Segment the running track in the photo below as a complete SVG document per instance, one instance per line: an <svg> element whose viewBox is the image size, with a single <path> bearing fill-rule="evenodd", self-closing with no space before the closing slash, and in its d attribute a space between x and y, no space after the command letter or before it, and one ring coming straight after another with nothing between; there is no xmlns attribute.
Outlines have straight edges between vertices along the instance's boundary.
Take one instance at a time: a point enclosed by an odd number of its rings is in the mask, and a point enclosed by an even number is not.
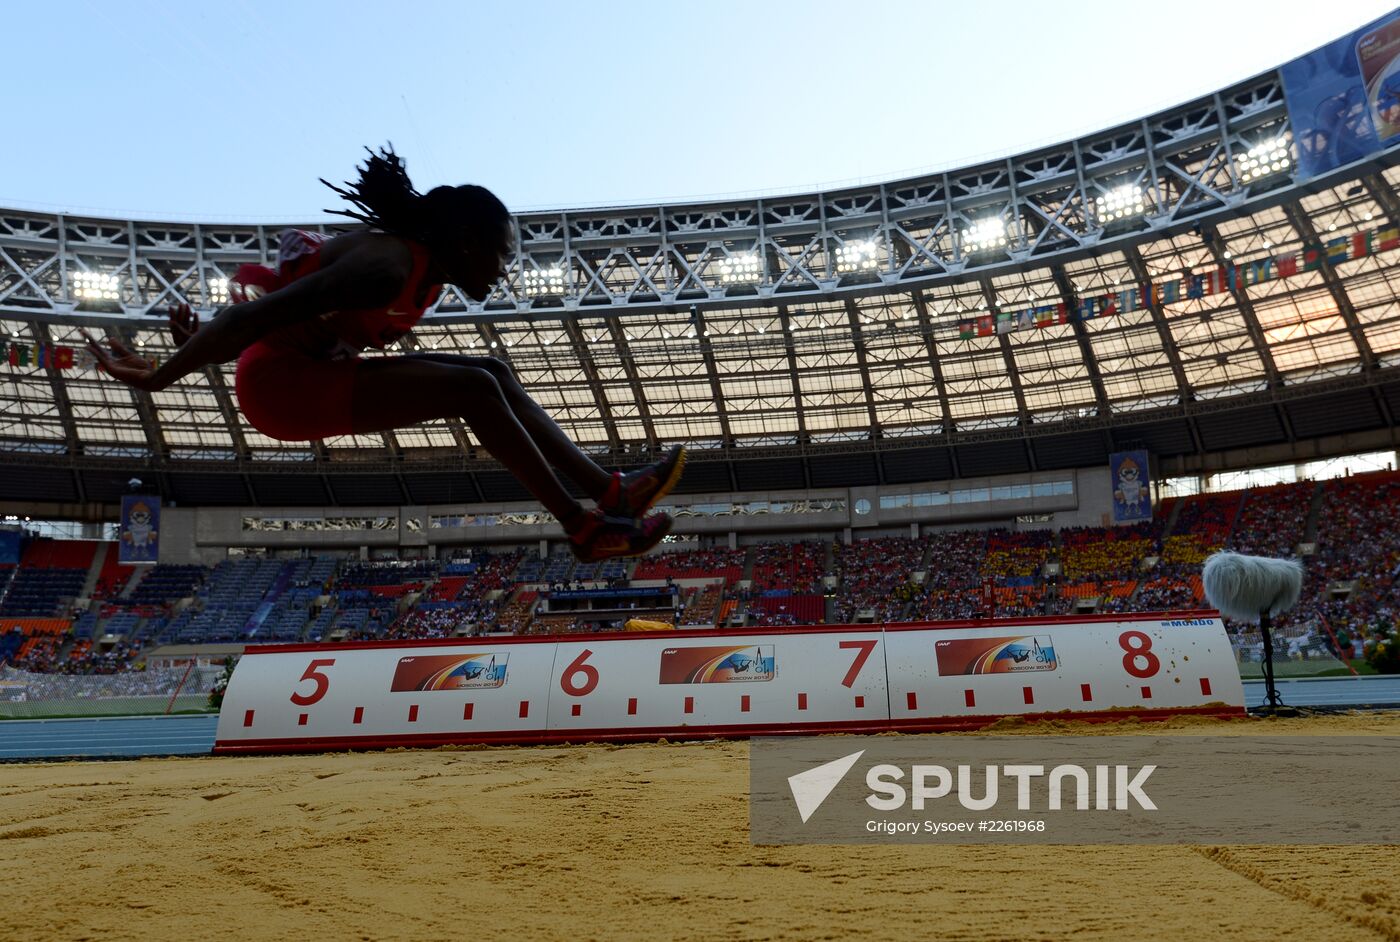
<svg viewBox="0 0 1400 942"><path fill-rule="evenodd" d="M216 716L166 716L47 720L0 720L0 760L13 760L82 757L133 757L179 755L208 755L215 737ZM1277 685L1286 705L1302 707L1379 707L1400 708L1400 676L1280 680ZM1263 703L1263 682L1245 682L1246 701L1252 707Z"/></svg>
<svg viewBox="0 0 1400 942"><path fill-rule="evenodd" d="M25 759L83 757L130 757L209 754L214 740L217 717L213 715L166 716L39 720L0 720L0 759Z"/></svg>

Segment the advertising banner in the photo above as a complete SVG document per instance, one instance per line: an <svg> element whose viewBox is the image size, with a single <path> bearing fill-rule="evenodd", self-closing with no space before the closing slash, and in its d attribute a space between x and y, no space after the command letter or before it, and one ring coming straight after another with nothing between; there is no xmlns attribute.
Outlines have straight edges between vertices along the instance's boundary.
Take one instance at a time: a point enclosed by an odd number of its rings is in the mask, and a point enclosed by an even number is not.
<svg viewBox="0 0 1400 942"><path fill-rule="evenodd" d="M1148 452L1142 450L1115 453L1110 456L1110 469L1112 489L1112 517L1114 524L1128 524L1151 520L1152 508Z"/></svg>
<svg viewBox="0 0 1400 942"><path fill-rule="evenodd" d="M1283 66L1280 70L1297 151L1299 181L1310 178L1372 155L1400 138L1400 13L1394 12Z"/></svg>
<svg viewBox="0 0 1400 942"><path fill-rule="evenodd" d="M119 561L123 564L155 564L158 559L158 545L161 505L159 495L127 495L122 498L119 545Z"/></svg>

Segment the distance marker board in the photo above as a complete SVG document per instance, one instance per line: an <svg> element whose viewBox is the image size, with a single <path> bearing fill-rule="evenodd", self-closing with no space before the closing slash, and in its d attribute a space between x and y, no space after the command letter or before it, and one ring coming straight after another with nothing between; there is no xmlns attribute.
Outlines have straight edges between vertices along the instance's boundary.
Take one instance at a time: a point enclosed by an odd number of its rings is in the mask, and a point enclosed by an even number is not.
<svg viewBox="0 0 1400 942"><path fill-rule="evenodd" d="M1190 713L1239 716L1244 710L1243 688L1223 625L1213 612L1191 612L1100 618L1054 618L749 630L727 629L539 637L493 636L435 641L250 646L232 674L219 717L214 752L283 752L479 743L538 743L979 728L1003 716L1066 713L1086 719Z"/></svg>

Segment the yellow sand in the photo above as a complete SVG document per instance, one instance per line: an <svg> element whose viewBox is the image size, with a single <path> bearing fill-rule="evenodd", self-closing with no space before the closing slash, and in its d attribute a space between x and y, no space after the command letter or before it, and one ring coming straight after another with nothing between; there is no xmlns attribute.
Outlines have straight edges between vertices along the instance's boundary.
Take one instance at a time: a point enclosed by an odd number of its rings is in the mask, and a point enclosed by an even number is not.
<svg viewBox="0 0 1400 942"><path fill-rule="evenodd" d="M753 847L747 836L747 743L419 751L268 758L210 758L0 766L0 939L207 939L801 939L1092 940L1400 940L1400 850L1390 846L1266 848L960 846ZM1400 713L1293 721L1177 721L1164 725L1005 724L1006 733L1152 733L1400 734ZM1366 796L1343 796L1364 816Z"/></svg>

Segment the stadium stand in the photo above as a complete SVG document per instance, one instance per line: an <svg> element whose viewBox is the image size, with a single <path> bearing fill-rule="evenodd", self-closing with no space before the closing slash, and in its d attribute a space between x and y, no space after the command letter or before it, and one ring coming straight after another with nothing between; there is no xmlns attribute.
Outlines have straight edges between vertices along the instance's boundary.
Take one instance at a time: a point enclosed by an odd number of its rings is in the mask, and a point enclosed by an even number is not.
<svg viewBox="0 0 1400 942"><path fill-rule="evenodd" d="M1309 506L1318 487L1313 481L1246 490L1243 505L1230 537L1229 548L1234 551L1248 554L1281 557L1294 557L1303 539L1309 515Z"/></svg>
<svg viewBox="0 0 1400 942"><path fill-rule="evenodd" d="M0 609L0 616L35 616L42 617L55 615L81 591L87 570L62 568L34 568L21 566L12 580Z"/></svg>
<svg viewBox="0 0 1400 942"><path fill-rule="evenodd" d="M697 550L661 552L638 560L632 576L636 580L651 579L698 579L719 578L728 583L738 581L742 575L746 553L745 549L709 548Z"/></svg>
<svg viewBox="0 0 1400 942"><path fill-rule="evenodd" d="M97 599L109 598L122 592L132 578L142 567L125 565L120 562L119 545L113 541L97 545L96 554L101 556L101 565L90 597Z"/></svg>
<svg viewBox="0 0 1400 942"><path fill-rule="evenodd" d="M798 594L794 595L765 595L749 602L748 611L751 616L749 623L758 626L809 625L825 623L824 610L824 597L820 595Z"/></svg>
<svg viewBox="0 0 1400 942"><path fill-rule="evenodd" d="M502 632L514 634L524 634L534 616L538 595L538 591L522 589L501 608L495 620L495 629Z"/></svg>
<svg viewBox="0 0 1400 942"><path fill-rule="evenodd" d="M834 551L838 582L835 616L837 623L849 623L866 614L875 622L899 620L911 596L911 578L920 565L927 547L926 541L907 538L886 538L857 541L848 545L838 545Z"/></svg>
<svg viewBox="0 0 1400 942"><path fill-rule="evenodd" d="M704 626L727 623L729 616L734 610L737 604L736 600L723 600L722 584L718 583L709 583L699 588L683 609L680 621L681 626Z"/></svg>
<svg viewBox="0 0 1400 942"><path fill-rule="evenodd" d="M948 589L967 589L979 583L978 569L987 547L987 534L981 530L943 530L930 536L926 562L928 572L927 585Z"/></svg>
<svg viewBox="0 0 1400 942"><path fill-rule="evenodd" d="M1054 533L1046 528L1023 532L1012 532L1001 528L987 531L985 552L979 571L981 578L1003 587L1025 587L1033 585L1042 572L1044 564L1049 557L1053 547Z"/></svg>
<svg viewBox="0 0 1400 942"><path fill-rule="evenodd" d="M161 606L171 601L185 598L192 595L208 573L207 567L196 565L166 565L149 566L128 595L111 601L119 605L142 606Z"/></svg>
<svg viewBox="0 0 1400 942"><path fill-rule="evenodd" d="M1303 551L1307 573L1303 601L1278 624L1279 658L1284 665L1358 658L1365 644L1393 626L1400 611L1400 474L1389 472L1207 494L1163 502L1150 522L1122 527L943 529L917 538L885 537L851 542L761 540L742 550L714 549L679 551L637 561L634 580L682 579L680 625L721 625L738 616L754 627L867 620L895 622L1023 615L1171 610L1204 606L1198 566L1207 554L1221 547L1280 556ZM94 542L38 540L30 542L19 567L1 570L0 658L29 671L97 674L131 669L154 644L451 637L485 633L555 633L608 627L570 613L543 614L539 602L554 586L626 582L616 569L583 571L558 554L541 559L526 550L484 551L432 560L349 561L328 556L285 559L246 557L227 560L214 567L158 565L106 581L107 598L79 598L84 582L97 586L111 569ZM1244 671L1257 663L1261 640L1251 626L1227 623ZM741 579L747 559L753 581Z"/></svg>
<svg viewBox="0 0 1400 942"><path fill-rule="evenodd" d="M784 592L796 594L808 594L820 590L826 551L829 544L819 541L794 543L768 542L758 544L753 548L752 593Z"/></svg>

